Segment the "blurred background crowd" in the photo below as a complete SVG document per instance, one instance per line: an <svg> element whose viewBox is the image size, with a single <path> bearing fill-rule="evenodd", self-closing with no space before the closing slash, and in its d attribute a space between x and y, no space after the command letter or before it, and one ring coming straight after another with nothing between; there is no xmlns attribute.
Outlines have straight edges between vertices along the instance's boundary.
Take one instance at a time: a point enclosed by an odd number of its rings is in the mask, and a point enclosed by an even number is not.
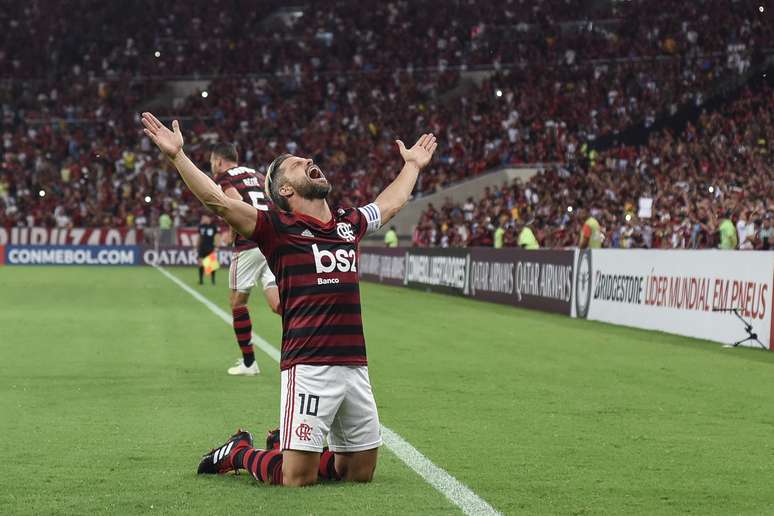
<svg viewBox="0 0 774 516"><path fill-rule="evenodd" d="M582 227L591 216L599 224L600 244L609 247L700 248L721 246L721 223L731 220L741 249L769 248L774 214L774 95L770 74L774 45L774 27L764 4L734 0L699 0L682 4L664 0L598 1L562 0L479 2L470 0L386 1L311 1L292 9L278 1L215 0L165 4L148 0L120 3L89 0L1 2L0 15L0 123L0 226L95 227L154 227L162 215L178 227L198 224L201 209L140 129L137 114L145 108L181 120L193 159L204 166L211 142L236 141L244 163L260 170L282 151L315 157L335 187L331 202L352 205L371 201L401 168L394 141L432 130L442 143L433 166L422 175L415 196L426 196L499 167L529 165L541 170L528 180L501 185L463 203L442 202L428 208L418 220L410 242L419 246L517 246L525 227L541 247L577 246ZM198 85L183 95L170 93L173 85L186 82Z"/></svg>

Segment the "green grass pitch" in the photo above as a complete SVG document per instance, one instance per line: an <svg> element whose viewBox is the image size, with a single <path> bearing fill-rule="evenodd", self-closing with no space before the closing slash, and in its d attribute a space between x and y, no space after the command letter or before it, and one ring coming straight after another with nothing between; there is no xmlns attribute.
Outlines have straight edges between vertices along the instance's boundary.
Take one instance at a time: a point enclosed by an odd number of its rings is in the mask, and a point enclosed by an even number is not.
<svg viewBox="0 0 774 516"><path fill-rule="evenodd" d="M364 284L362 291L371 376L382 421L501 512L511 514L761 514L774 512L774 354L750 350L723 350L717 344L577 320L435 294ZM241 425L261 436L278 422L279 373L277 364L257 351L263 374L256 378L229 378L224 371L239 354L230 328L196 300L152 268L34 268L0 267L0 514L446 514L460 511L386 450L382 450L375 480L371 485L324 485L298 490L264 487L244 475L237 477L196 477L195 469L201 454ZM257 293L251 303L255 331L277 346L281 327ZM226 274L221 272L218 287L195 286L212 301L227 309ZM173 273L194 286L195 270L175 269Z"/></svg>

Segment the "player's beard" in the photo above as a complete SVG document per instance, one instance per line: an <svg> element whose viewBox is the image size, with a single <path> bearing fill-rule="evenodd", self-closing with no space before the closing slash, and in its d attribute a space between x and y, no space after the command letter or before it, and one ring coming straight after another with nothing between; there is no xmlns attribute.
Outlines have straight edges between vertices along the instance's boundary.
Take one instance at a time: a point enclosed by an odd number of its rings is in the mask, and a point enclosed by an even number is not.
<svg viewBox="0 0 774 516"><path fill-rule="evenodd" d="M302 198L309 199L325 199L331 191L332 187L320 170L320 178L313 179L309 176L308 172L300 182L299 180L299 184L293 185L295 190Z"/></svg>
<svg viewBox="0 0 774 516"><path fill-rule="evenodd" d="M315 182L308 180L300 187L296 189L300 196L307 199L325 199L331 191L332 187L327 181L323 183Z"/></svg>

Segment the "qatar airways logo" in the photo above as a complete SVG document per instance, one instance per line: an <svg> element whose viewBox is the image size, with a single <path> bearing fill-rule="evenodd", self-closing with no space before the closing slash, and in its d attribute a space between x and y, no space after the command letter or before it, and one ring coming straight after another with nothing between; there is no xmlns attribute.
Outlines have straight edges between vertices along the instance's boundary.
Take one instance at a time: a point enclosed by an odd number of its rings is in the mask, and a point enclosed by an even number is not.
<svg viewBox="0 0 774 516"><path fill-rule="evenodd" d="M356 265L356 251L353 249L339 249L334 252L320 249L317 244L313 244L312 248L315 262L315 269L318 274L324 274L331 273L335 271L344 272L357 272ZM323 278L318 278L318 285L324 284L339 283L339 278L333 278L325 279Z"/></svg>

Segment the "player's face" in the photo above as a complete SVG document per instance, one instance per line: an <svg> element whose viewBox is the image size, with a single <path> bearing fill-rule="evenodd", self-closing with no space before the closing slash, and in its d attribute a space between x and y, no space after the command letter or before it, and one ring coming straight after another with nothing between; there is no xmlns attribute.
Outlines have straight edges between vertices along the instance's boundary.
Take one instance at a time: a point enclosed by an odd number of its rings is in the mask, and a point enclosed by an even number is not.
<svg viewBox="0 0 774 516"><path fill-rule="evenodd" d="M297 194L303 198L308 199L325 199L331 190L331 186L321 170L311 159L292 156L285 161L282 165L284 175Z"/></svg>

